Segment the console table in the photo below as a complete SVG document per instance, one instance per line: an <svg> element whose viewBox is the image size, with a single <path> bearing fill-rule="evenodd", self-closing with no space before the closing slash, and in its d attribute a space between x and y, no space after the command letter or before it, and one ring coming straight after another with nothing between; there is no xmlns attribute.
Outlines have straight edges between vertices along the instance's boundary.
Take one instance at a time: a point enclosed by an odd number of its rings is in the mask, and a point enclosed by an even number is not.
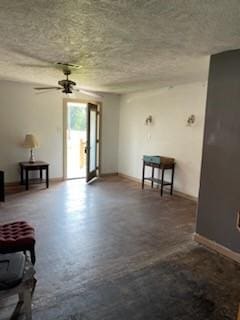
<svg viewBox="0 0 240 320"><path fill-rule="evenodd" d="M19 163L21 175L21 184L24 185L25 185L25 189L28 190L29 188L29 171L36 171L36 170L40 172L40 183L43 182L43 170L45 170L46 174L46 178L45 180L46 184L46 188L50 187L49 186L49 164L43 161L36 161L32 163L30 162L21 162ZM25 181L24 178L24 172L25 174Z"/></svg>
<svg viewBox="0 0 240 320"><path fill-rule="evenodd" d="M175 160L172 158L165 157L159 156L143 156L143 160L142 179L142 189L144 189L144 181L146 180L151 181L151 186L153 189L154 183L160 185L160 191L161 197L163 194L163 190L164 186L170 186L170 193L172 196L173 192L174 177L175 165ZM164 176L165 170L171 170L171 181L169 182L164 180ZM151 177L145 177L145 167L147 166L152 168L152 172ZM155 169L160 169L161 171L161 179L159 179L154 177L154 173Z"/></svg>

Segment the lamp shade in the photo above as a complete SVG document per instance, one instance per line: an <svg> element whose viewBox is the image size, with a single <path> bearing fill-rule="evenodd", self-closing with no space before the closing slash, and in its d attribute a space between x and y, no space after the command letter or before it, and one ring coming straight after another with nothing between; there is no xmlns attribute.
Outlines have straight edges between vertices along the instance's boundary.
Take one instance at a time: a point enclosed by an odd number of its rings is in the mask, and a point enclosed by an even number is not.
<svg viewBox="0 0 240 320"><path fill-rule="evenodd" d="M34 149L32 148L37 148L39 146L38 141L37 141L35 136L32 134L27 134L25 137L25 139L23 145L25 148Z"/></svg>

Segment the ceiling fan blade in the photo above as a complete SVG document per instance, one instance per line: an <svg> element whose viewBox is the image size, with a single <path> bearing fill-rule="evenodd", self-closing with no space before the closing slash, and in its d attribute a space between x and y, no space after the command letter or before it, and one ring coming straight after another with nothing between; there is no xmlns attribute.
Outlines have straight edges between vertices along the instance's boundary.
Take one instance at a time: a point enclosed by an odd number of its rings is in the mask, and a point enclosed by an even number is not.
<svg viewBox="0 0 240 320"><path fill-rule="evenodd" d="M82 65L72 64L68 63L64 63L60 62L52 63L48 62L50 63L41 64L37 64L17 63L18 66L22 67L39 68L56 68L60 70L68 70L70 69L77 70L82 68Z"/></svg>
<svg viewBox="0 0 240 320"><path fill-rule="evenodd" d="M50 93L52 94L52 91L46 90L43 90L39 91L35 91L35 95L38 95Z"/></svg>
<svg viewBox="0 0 240 320"><path fill-rule="evenodd" d="M53 66L50 64L44 64L46 65L40 64L31 64L21 63L17 63L17 66L23 67L38 68L50 68Z"/></svg>
<svg viewBox="0 0 240 320"><path fill-rule="evenodd" d="M36 87L33 89L38 90L49 90L53 89L58 90L62 89L62 87Z"/></svg>
<svg viewBox="0 0 240 320"><path fill-rule="evenodd" d="M97 98L102 98L102 96L91 91L85 90L86 89L77 88L73 88L73 90L79 92L79 93L83 93L83 94Z"/></svg>
<svg viewBox="0 0 240 320"><path fill-rule="evenodd" d="M57 65L61 67L65 68L69 69L67 68L74 69L79 69L83 67L84 66L80 65L69 63L58 62L54 64Z"/></svg>

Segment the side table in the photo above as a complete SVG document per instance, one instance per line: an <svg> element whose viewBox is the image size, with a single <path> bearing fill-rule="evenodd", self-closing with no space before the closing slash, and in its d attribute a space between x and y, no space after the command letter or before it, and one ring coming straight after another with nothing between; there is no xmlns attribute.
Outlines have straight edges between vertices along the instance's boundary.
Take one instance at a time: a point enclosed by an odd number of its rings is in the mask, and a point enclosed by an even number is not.
<svg viewBox="0 0 240 320"><path fill-rule="evenodd" d="M155 183L160 186L160 191L161 197L163 194L163 190L164 186L170 186L170 195L174 194L173 193L174 176L175 166L175 160L172 158L165 157L161 156L143 156L142 180L142 189L144 189L144 181L147 180L151 182L151 188L153 188L154 184ZM169 182L164 180L164 176L165 170L171 170L171 181ZM145 167L147 166L152 168L152 172L151 177L145 177ZM155 178L154 175L154 170L156 169L160 169L161 171L161 179Z"/></svg>
<svg viewBox="0 0 240 320"><path fill-rule="evenodd" d="M43 182L43 170L45 170L46 174L46 178L45 180L46 184L46 188L50 187L49 186L49 165L47 162L41 161L36 161L32 163L30 162L21 162L19 163L21 175L21 184L24 185L25 185L25 189L28 190L29 188L29 171L36 171L36 170L40 172L40 183ZM25 174L25 181L24 178L24 172Z"/></svg>

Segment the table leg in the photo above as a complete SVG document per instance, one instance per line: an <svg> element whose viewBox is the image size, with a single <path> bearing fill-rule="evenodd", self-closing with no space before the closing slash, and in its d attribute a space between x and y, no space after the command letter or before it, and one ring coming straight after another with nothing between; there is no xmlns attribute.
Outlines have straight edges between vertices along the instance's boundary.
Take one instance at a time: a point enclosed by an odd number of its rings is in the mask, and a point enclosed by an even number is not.
<svg viewBox="0 0 240 320"><path fill-rule="evenodd" d="M26 167L25 171L26 179L26 184L25 189L28 190L29 188L29 171Z"/></svg>
<svg viewBox="0 0 240 320"><path fill-rule="evenodd" d="M47 166L46 171L46 188L50 187L49 186L49 169Z"/></svg>
<svg viewBox="0 0 240 320"><path fill-rule="evenodd" d="M174 164L172 170L171 183L170 194L173 195L173 191L174 177L175 168Z"/></svg>
<svg viewBox="0 0 240 320"><path fill-rule="evenodd" d="M42 180L42 168L40 168L40 180Z"/></svg>
<svg viewBox="0 0 240 320"><path fill-rule="evenodd" d="M154 167L152 167L152 175L151 188L153 188L154 184L153 180L154 176Z"/></svg>
<svg viewBox="0 0 240 320"><path fill-rule="evenodd" d="M37 282L36 278L33 277L33 280L31 292L31 297L33 297L35 289Z"/></svg>
<svg viewBox="0 0 240 320"><path fill-rule="evenodd" d="M18 295L19 299L20 300L18 301L23 303L24 299L24 296L22 292L21 291Z"/></svg>
<svg viewBox="0 0 240 320"><path fill-rule="evenodd" d="M161 190L160 191L162 197L163 194L163 190L164 176L164 168L162 168L161 182Z"/></svg>
<svg viewBox="0 0 240 320"><path fill-rule="evenodd" d="M5 192L4 177L4 172L1 172L0 170L0 201L4 202L5 200Z"/></svg>
<svg viewBox="0 0 240 320"><path fill-rule="evenodd" d="M21 182L20 182L22 186L24 183L24 175L23 177L24 172L22 171L24 171L22 166L21 165L20 172Z"/></svg>
<svg viewBox="0 0 240 320"><path fill-rule="evenodd" d="M24 305L26 320L32 320L32 305L31 307L32 300L31 291L28 289L24 291Z"/></svg>
<svg viewBox="0 0 240 320"><path fill-rule="evenodd" d="M17 320L19 317L22 307L24 303L24 299L23 294L22 292L18 294L19 298L19 299L16 306L15 307L15 308L10 318L10 320Z"/></svg>
<svg viewBox="0 0 240 320"><path fill-rule="evenodd" d="M145 162L143 162L142 176L142 189L144 189L144 183L145 169Z"/></svg>

